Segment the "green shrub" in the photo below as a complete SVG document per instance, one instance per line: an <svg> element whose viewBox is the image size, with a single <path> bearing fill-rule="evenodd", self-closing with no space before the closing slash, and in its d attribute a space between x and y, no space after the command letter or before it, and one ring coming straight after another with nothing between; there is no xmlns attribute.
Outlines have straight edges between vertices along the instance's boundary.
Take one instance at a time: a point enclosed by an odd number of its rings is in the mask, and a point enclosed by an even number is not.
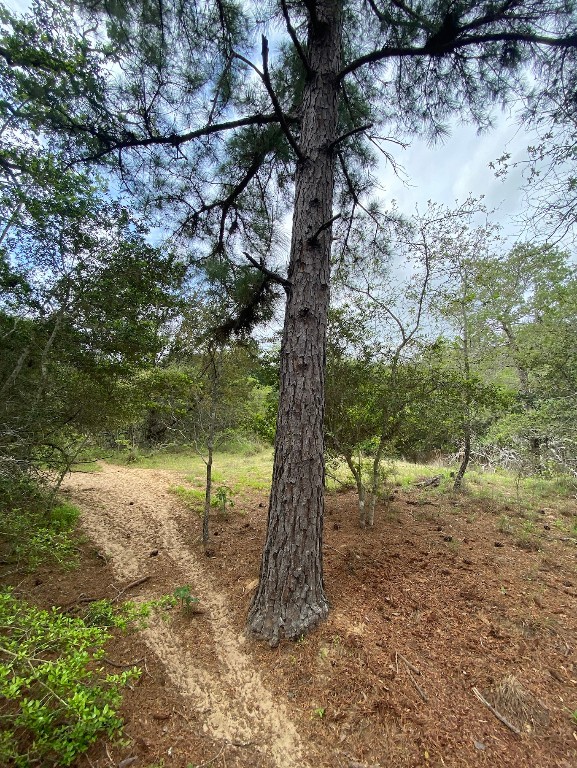
<svg viewBox="0 0 577 768"><path fill-rule="evenodd" d="M0 764L26 768L30 766L68 766L102 734L112 738L119 734L122 722L116 711L121 701L121 688L140 674L136 668L117 674L106 674L96 663L103 657L103 646L109 636L105 629L87 626L81 619L68 617L53 609L49 611L42 610L14 598L9 590L0 591Z"/></svg>
<svg viewBox="0 0 577 768"><path fill-rule="evenodd" d="M0 482L0 548L2 559L17 564L20 568L32 570L44 562L54 562L67 566L74 564L76 560L76 547L70 536L78 520L79 510L69 503L61 502L54 505L51 494L45 489L28 479L15 480L11 479Z"/></svg>
<svg viewBox="0 0 577 768"><path fill-rule="evenodd" d="M111 601L106 599L95 601L90 604L83 618L85 624L92 627L115 628L125 631L130 627L135 626L138 630L146 627L146 620L150 615L151 611L157 608L166 609L175 606L177 601L175 595L165 595L157 599L138 603L131 601L125 601L119 604L115 604Z"/></svg>

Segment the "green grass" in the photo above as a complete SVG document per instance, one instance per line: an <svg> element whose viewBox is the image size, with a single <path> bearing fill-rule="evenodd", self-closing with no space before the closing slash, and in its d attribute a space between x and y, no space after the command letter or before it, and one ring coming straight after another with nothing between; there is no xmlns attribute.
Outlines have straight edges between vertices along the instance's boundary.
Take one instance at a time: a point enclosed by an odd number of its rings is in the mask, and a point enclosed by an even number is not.
<svg viewBox="0 0 577 768"><path fill-rule="evenodd" d="M561 515L565 514L571 516L575 510L575 497L577 486L574 478L559 476L534 476L524 477L505 471L485 472L473 470L465 475L466 489L470 496L510 507L520 514L532 512L544 507Z"/></svg>
<svg viewBox="0 0 577 768"><path fill-rule="evenodd" d="M272 448L267 448L251 454L235 454L226 452L215 452L213 460L213 480L214 484L225 483L231 487L233 491L243 488L252 488L260 490L264 490L270 487L272 472L272 461L273 453ZM191 449L185 452L177 453L159 452L146 455L139 455L136 461L129 466L146 469L160 469L176 471L186 473L186 480L196 486L205 484L206 467L202 458ZM125 458L113 457L109 462L122 464L126 463Z"/></svg>
<svg viewBox="0 0 577 768"><path fill-rule="evenodd" d="M545 507L565 521L566 529L577 536L577 521L575 509L576 480L569 477L520 477L513 473L499 470L491 472L472 467L464 476L463 497L489 503L496 514L506 513L529 518L538 510ZM271 483L273 450L268 448L254 453L239 453L219 452L214 454L213 471L214 490L225 484L231 490L233 499L249 491L268 491ZM452 494L453 473L458 468L434 464L415 464L401 460L384 461L384 487L399 487L409 492L422 493L428 497ZM178 452L166 451L138 457L131 465L141 468L173 470L184 473L188 487L182 486L178 493L186 493L193 507L203 503L206 468L202 458L190 449ZM356 487L351 474L345 462L330 462L327 486L328 492ZM414 485L424 479L441 475L440 487L420 489ZM371 461L367 460L367 474Z"/></svg>
<svg viewBox="0 0 577 768"><path fill-rule="evenodd" d="M89 461L85 462L80 462L73 465L71 469L72 473L78 472L87 473L91 473L102 472L102 468L100 464L96 461Z"/></svg>
<svg viewBox="0 0 577 768"><path fill-rule="evenodd" d="M213 459L212 479L214 491L223 485L229 486L233 497L247 491L268 491L271 485L273 452L272 448L265 448L256 453L238 454L219 452L215 453ZM185 480L193 487L178 486L174 490L196 506L203 503L206 472L206 466L202 458L196 453L189 451L178 453L159 452L145 456L139 456L137 462L132 462L131 466L146 469L161 469L185 473Z"/></svg>

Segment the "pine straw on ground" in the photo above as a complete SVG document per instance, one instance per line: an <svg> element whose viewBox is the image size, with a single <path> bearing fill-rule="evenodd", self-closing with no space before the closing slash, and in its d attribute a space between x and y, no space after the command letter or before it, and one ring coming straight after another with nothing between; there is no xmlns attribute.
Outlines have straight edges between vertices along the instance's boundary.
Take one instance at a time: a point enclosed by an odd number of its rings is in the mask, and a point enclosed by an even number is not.
<svg viewBox="0 0 577 768"><path fill-rule="evenodd" d="M329 494L325 526L325 579L332 610L327 621L301 642L282 644L275 652L256 644L253 650L270 685L299 711L309 739L323 746L327 766L347 766L349 761L372 766L478 766L564 768L577 765L577 724L570 716L577 707L577 548L574 542L537 537L539 548L530 550L517 546L514 538L498 532L499 510L459 497L431 500L425 493L397 495L396 501L378 510L374 530L359 531L354 494ZM226 521L217 519L213 528L217 545L211 566L233 598L240 632L258 571L265 517L255 503ZM473 687L486 692L488 700L515 722L521 734L512 733L473 694Z"/></svg>
<svg viewBox="0 0 577 768"><path fill-rule="evenodd" d="M422 491L396 494L396 500L377 510L375 529L363 532L358 529L354 494L329 494L325 524L325 582L332 609L327 621L298 643L283 642L274 650L250 640L246 643L255 667L296 724L309 763L316 768L414 768L421 766L527 768L574 768L577 764L577 723L570 715L577 710L577 548L574 543L547 536L545 515L537 549L524 549L498 528L499 509L458 497L443 499ZM162 667L136 634L117 639L106 654L115 663L128 663L145 656L145 675L124 701L128 743L119 746L99 744L81 765L103 768L135 755L134 767L208 765L225 768L265 764L250 745L218 743L203 732L204 713L178 697ZM266 520L266 496L247 494L225 518L217 514L211 522L211 556L204 561L214 582L228 599L233 627L242 634L247 608L256 583ZM115 584L108 567L87 545L79 575L48 570L19 582L19 590L42 604L68 605L81 594L115 597L122 585ZM203 649L202 630L211 618L201 613L198 617L173 616L169 627L207 669L213 662ZM199 544L200 518L175 500L175 519L191 550L204 557ZM162 594L175 588L169 560L162 551L150 561L148 587ZM521 733L513 733L474 693L473 688ZM201 584L193 586L202 610ZM129 531L131 507L123 507Z"/></svg>

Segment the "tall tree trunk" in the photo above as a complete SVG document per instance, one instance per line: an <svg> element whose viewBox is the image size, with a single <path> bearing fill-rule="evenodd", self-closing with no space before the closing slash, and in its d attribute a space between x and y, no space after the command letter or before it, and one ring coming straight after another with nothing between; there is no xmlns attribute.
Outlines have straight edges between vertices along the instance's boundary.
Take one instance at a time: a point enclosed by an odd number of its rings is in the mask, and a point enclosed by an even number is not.
<svg viewBox="0 0 577 768"><path fill-rule="evenodd" d="M272 485L266 538L261 567L259 586L249 610L248 627L252 633L276 645L281 637L299 638L328 614L328 603L324 593L322 559L322 534L324 503L324 447L323 432L325 353L329 292L332 206L334 182L334 157L330 146L336 137L338 114L338 87L336 76L340 68L341 30L341 0L318 0L315 5L316 17L309 23L308 52L312 72L303 94L300 148L303 157L297 163L291 249L288 276L292 284L288 294L281 351L279 404Z"/></svg>

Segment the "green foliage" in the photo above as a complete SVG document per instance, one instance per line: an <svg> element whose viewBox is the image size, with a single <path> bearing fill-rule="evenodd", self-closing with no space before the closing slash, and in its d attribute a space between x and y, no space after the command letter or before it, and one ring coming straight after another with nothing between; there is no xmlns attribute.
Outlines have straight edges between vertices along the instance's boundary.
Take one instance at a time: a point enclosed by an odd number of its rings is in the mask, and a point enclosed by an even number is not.
<svg viewBox="0 0 577 768"><path fill-rule="evenodd" d="M19 568L32 570L44 562L54 562L67 567L72 566L76 560L76 545L71 535L79 516L79 510L69 503L60 501L54 505L52 494L24 475L19 478L5 478L0 481L0 509L2 513L0 521L0 549L3 559L14 564Z"/></svg>
<svg viewBox="0 0 577 768"><path fill-rule="evenodd" d="M214 494L214 498L217 504L220 508L223 514L226 514L227 507L231 508L234 507L234 501L231 488L225 485L221 485L215 490Z"/></svg>
<svg viewBox="0 0 577 768"><path fill-rule="evenodd" d="M160 598L137 603L133 601L124 601L118 604L106 599L95 601L90 604L83 618L86 626L106 628L110 629L115 628L125 631L133 627L140 629L146 627L146 621L155 609L165 610L175 605L175 598L171 595L165 595Z"/></svg>
<svg viewBox="0 0 577 768"><path fill-rule="evenodd" d="M0 591L0 721L3 727L0 742L0 763L23 768L40 764L44 766L71 765L102 733L112 738L119 733L122 723L117 713L121 698L121 688L140 674L134 669L118 674L104 674L98 663L104 653L103 647L109 635L102 629L87 626L82 620L66 616L55 610L43 611L13 597L9 590Z"/></svg>
<svg viewBox="0 0 577 768"><path fill-rule="evenodd" d="M190 613L199 601L199 598L192 596L190 588L187 584L177 588L173 591L174 598L179 601L181 607L184 612Z"/></svg>

